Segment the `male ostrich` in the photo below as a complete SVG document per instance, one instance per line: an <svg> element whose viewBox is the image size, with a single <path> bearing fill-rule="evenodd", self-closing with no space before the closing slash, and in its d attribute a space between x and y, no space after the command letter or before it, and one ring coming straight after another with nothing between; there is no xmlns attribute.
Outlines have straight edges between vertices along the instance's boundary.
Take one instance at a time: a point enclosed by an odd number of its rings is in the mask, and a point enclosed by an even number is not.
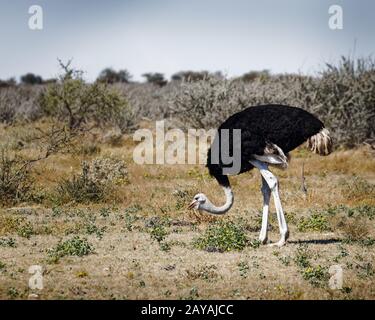
<svg viewBox="0 0 375 320"><path fill-rule="evenodd" d="M263 209L262 224L259 239L263 245L267 242L268 216L270 196L273 195L281 237L277 243L271 245L283 246L289 236L288 229L279 197L277 177L269 171L269 165L278 166L286 170L289 158L288 153L306 141L311 151L320 155L329 155L332 150L332 141L329 132L321 121L311 114L299 108L281 105L261 105L247 108L231 116L221 124L208 152L207 165L210 175L214 177L224 190L226 198L225 204L219 207L212 204L204 194L198 192L189 206L190 209L204 210L209 213L218 215L226 213L232 206L234 199L228 177L222 170L228 167L227 161L222 161L221 147L222 132L229 132L229 153L233 153L234 148L238 147L239 142L233 145L233 135L234 129L240 129L241 147L240 157L241 163L239 174L255 168L259 169L262 179ZM212 156L216 151L219 156L218 160L213 161Z"/></svg>

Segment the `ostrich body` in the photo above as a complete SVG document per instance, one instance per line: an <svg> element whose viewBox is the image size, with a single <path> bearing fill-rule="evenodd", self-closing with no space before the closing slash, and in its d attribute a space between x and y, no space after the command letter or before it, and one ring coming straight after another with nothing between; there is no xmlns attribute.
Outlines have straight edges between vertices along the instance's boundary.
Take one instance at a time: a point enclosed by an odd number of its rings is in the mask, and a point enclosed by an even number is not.
<svg viewBox="0 0 375 320"><path fill-rule="evenodd" d="M241 165L239 174L257 168L260 172L262 179L263 208L262 223L259 239L264 245L267 241L269 202L272 193L274 200L281 237L280 241L273 245L281 246L285 244L289 234L279 195L277 178L269 169L269 165L276 166L287 169L289 157L288 153L306 141L311 151L320 155L329 155L332 150L332 141L328 130L324 128L324 124L316 117L303 109L281 105L261 105L247 108L231 116L219 126L218 132L208 152L207 165L210 175L216 178L219 184L223 188L226 198L225 204L219 207L215 206L203 193L196 194L189 207L218 215L226 213L233 205L234 197L227 174L223 174L223 169L229 166L222 159L220 138L223 130L229 131L229 154L233 153L233 135L234 129L241 129ZM212 161L212 152L218 152L220 161Z"/></svg>

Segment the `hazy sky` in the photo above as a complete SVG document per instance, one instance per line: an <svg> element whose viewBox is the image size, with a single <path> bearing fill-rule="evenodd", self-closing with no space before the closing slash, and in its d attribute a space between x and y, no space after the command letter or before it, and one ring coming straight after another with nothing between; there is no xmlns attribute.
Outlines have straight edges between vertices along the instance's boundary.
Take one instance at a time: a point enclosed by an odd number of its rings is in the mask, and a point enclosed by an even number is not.
<svg viewBox="0 0 375 320"><path fill-rule="evenodd" d="M289 72L314 73L327 61L334 62L341 55L352 54L355 46L355 56L367 56L375 53L375 0L369 0L184 0L34 0L0 0L0 78L17 77L27 72L34 72L46 78L57 76L58 70L57 57L66 60L73 57L73 65L85 70L87 79L93 80L104 67L127 68L134 76L135 81L141 79L141 74L147 72L161 72L168 76L180 70L221 70L229 76L239 75L250 70L270 69L272 73ZM44 12L44 30L33 31L28 28L28 8L34 4L41 5ZM332 31L328 26L328 7L333 4L340 4L344 11L344 29Z"/></svg>

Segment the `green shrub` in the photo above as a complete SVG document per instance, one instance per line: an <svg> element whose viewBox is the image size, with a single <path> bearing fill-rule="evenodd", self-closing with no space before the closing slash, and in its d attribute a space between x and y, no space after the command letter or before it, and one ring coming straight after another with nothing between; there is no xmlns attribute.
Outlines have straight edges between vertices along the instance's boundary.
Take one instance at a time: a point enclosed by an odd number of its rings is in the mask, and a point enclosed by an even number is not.
<svg viewBox="0 0 375 320"><path fill-rule="evenodd" d="M353 207L354 212L360 216L366 217L370 219L368 220L373 220L375 217L375 206L371 205L360 205L362 206L358 206L354 208Z"/></svg>
<svg viewBox="0 0 375 320"><path fill-rule="evenodd" d="M19 298L21 294L20 293L18 289L13 287L9 288L7 293L10 299L14 299Z"/></svg>
<svg viewBox="0 0 375 320"><path fill-rule="evenodd" d="M48 255L49 261L54 262L58 262L61 257L68 256L77 256L82 257L82 256L90 254L94 252L94 248L88 241L86 238L81 239L79 236L76 236L71 239L58 243L56 247L48 250Z"/></svg>
<svg viewBox="0 0 375 320"><path fill-rule="evenodd" d="M160 243L161 242L163 241L168 234L168 233L164 226L160 224L153 226L150 231L150 234L152 238L153 239Z"/></svg>
<svg viewBox="0 0 375 320"><path fill-rule="evenodd" d="M244 261L240 261L237 265L239 270L240 276L244 278L247 278L248 272L250 268L249 267L248 263Z"/></svg>
<svg viewBox="0 0 375 320"><path fill-rule="evenodd" d="M245 231L242 225L233 223L232 221L227 222L221 221L210 225L203 235L194 241L194 246L197 248L209 251L217 251L222 252L236 250L243 250L249 242L246 236Z"/></svg>
<svg viewBox="0 0 375 320"><path fill-rule="evenodd" d="M310 254L307 248L307 246L299 246L297 249L296 255L294 259L294 260L296 264L299 268L306 268L311 266L309 259L310 259Z"/></svg>
<svg viewBox="0 0 375 320"><path fill-rule="evenodd" d="M321 287L325 285L328 281L329 277L329 275L327 270L328 269L319 265L315 267L307 267L302 271L302 275L304 279L308 281L311 284L316 287Z"/></svg>
<svg viewBox="0 0 375 320"><path fill-rule="evenodd" d="M107 228L106 226L100 227L99 227L93 222L88 222L85 227L86 231L87 234L92 235L90 234L95 234L98 238L100 241L103 237L104 233L105 232Z"/></svg>
<svg viewBox="0 0 375 320"><path fill-rule="evenodd" d="M11 238L0 238L0 246L5 247L10 247L14 248L16 247L16 243L15 239Z"/></svg>
<svg viewBox="0 0 375 320"><path fill-rule="evenodd" d="M31 236L35 234L35 232L32 225L28 222L25 223L21 225L20 225L17 231L17 233L20 237L24 237L25 238L30 239Z"/></svg>
<svg viewBox="0 0 375 320"><path fill-rule="evenodd" d="M330 230L330 229L327 217L320 213L314 213L309 217L305 218L301 218L297 226L298 230L302 232L313 231L320 231L318 232L326 231Z"/></svg>
<svg viewBox="0 0 375 320"><path fill-rule="evenodd" d="M125 222L125 229L128 231L132 231L134 229L134 225L133 225L139 218L139 217L135 215L130 213L131 211L129 212L125 210L124 218ZM127 208L127 210L129 209L131 208ZM137 212L136 210L135 212Z"/></svg>
<svg viewBox="0 0 375 320"><path fill-rule="evenodd" d="M91 122L97 125L112 124L117 124L122 127L125 121L131 121L132 114L125 98L116 91L108 87L106 83L96 82L92 84L85 83L82 76L82 72L74 69L70 67L70 62L63 64L60 60L60 65L64 72L59 78L58 82L49 85L47 89L41 94L39 103L44 114L48 116L54 117L61 121L65 121L70 130L78 130L88 126Z"/></svg>

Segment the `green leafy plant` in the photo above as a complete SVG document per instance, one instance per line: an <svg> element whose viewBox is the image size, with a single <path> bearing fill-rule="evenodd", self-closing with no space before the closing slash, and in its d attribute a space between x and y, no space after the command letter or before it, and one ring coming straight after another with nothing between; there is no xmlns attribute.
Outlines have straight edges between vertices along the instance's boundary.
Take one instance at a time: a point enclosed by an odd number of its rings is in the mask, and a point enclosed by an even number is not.
<svg viewBox="0 0 375 320"><path fill-rule="evenodd" d="M106 226L100 227L99 227L94 223L92 222L88 222L85 227L86 231L87 234L92 235L90 234L95 234L100 240L103 238L104 232L105 232L107 228Z"/></svg>
<svg viewBox="0 0 375 320"><path fill-rule="evenodd" d="M25 238L30 239L31 235L34 235L35 233L35 232L31 223L27 222L22 224L21 224L18 229L17 232L18 235Z"/></svg>
<svg viewBox="0 0 375 320"><path fill-rule="evenodd" d="M299 268L306 268L311 266L310 262L309 260L311 255L306 246L299 246L297 249L296 255L294 259L294 260L296 264Z"/></svg>
<svg viewBox="0 0 375 320"><path fill-rule="evenodd" d="M194 241L194 246L197 248L209 251L217 251L222 252L234 250L243 250L248 243L248 240L245 233L243 226L230 221L226 222L224 221L220 221L210 225L203 235Z"/></svg>
<svg viewBox="0 0 375 320"><path fill-rule="evenodd" d="M153 239L160 243L161 242L163 241L168 234L168 233L164 226L160 224L152 227L150 231L150 234L152 238Z"/></svg>
<svg viewBox="0 0 375 320"><path fill-rule="evenodd" d="M10 247L14 248L16 247L16 243L15 239L11 238L0 238L0 246L5 247Z"/></svg>
<svg viewBox="0 0 375 320"><path fill-rule="evenodd" d="M50 262L58 262L61 257L68 256L77 256L82 257L82 256L90 254L94 252L94 247L90 244L86 238L80 238L78 235L72 238L62 242L58 243L55 248L48 250L48 257Z"/></svg>
<svg viewBox="0 0 375 320"><path fill-rule="evenodd" d="M320 287L325 285L328 281L329 277L329 275L327 270L328 269L319 265L315 267L309 266L311 267L307 267L302 271L302 275L305 280L306 280L311 284L316 287Z"/></svg>
<svg viewBox="0 0 375 320"><path fill-rule="evenodd" d="M9 299L15 299L20 297L20 293L18 289L14 287L10 287L12 288L9 288L7 294L8 292L8 296L11 298Z"/></svg>
<svg viewBox="0 0 375 320"><path fill-rule="evenodd" d="M302 232L313 231L319 231L319 232L331 230L330 229L328 220L326 216L320 213L314 213L309 217L305 218L301 218L297 226L298 230Z"/></svg>
<svg viewBox="0 0 375 320"><path fill-rule="evenodd" d="M246 278L248 274L249 268L250 270L248 263L244 261L241 261L237 264L239 271L241 277Z"/></svg>

